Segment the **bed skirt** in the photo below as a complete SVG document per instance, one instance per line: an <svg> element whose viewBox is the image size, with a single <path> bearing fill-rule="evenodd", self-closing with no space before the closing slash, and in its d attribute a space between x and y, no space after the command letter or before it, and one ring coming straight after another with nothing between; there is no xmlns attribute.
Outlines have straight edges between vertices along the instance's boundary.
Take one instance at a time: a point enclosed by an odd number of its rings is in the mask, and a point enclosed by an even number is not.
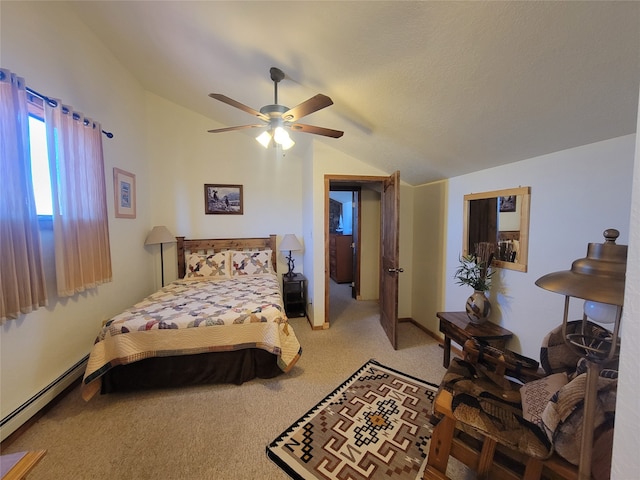
<svg viewBox="0 0 640 480"><path fill-rule="evenodd" d="M116 366L103 375L101 393L123 392L136 390L169 387L179 387L200 384L235 384L239 385L254 378L272 378L284 372L277 365L278 357L264 350L257 348L251 348L234 351L216 352L190 355L148 358L130 364Z"/></svg>

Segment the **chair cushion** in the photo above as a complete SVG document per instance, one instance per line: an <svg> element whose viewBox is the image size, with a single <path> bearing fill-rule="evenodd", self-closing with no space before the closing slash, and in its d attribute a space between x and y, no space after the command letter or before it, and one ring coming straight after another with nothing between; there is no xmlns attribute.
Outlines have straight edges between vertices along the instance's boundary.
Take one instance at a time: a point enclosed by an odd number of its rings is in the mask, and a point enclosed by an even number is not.
<svg viewBox="0 0 640 480"><path fill-rule="evenodd" d="M555 451L561 456L571 463L577 465L579 461L584 408L584 397L586 378L587 373L583 373L564 386L552 397L542 414L542 421L548 437L553 443ZM594 427L596 431L613 426L615 413L617 384L617 379L601 375L598 379L598 389L594 420Z"/></svg>
<svg viewBox="0 0 640 480"><path fill-rule="evenodd" d="M505 388L501 388L487 376L486 372L465 361L453 358L439 388L447 390L453 394L452 409L454 417L459 421L472 427L501 444L536 458L544 459L550 456L552 452L551 443L541 428L523 418L519 389L520 385L515 384Z"/></svg>
<svg viewBox="0 0 640 480"><path fill-rule="evenodd" d="M562 334L562 325L560 325L548 333L542 341L540 353L540 363L547 375L560 372L565 372L570 373L575 371L577 362L582 356L567 345ZM601 337L606 338L611 336L610 332L601 326L591 322L587 321L585 334L595 338ZM567 334L573 334L578 333L581 327L582 320L576 320L567 322ZM617 359L607 364L607 367L617 369Z"/></svg>

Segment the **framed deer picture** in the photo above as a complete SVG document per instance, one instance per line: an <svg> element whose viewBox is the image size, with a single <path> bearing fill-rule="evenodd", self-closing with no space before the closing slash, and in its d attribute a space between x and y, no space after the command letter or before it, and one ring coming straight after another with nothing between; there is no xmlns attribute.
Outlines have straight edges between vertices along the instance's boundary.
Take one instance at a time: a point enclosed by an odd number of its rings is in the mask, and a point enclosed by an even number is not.
<svg viewBox="0 0 640 480"><path fill-rule="evenodd" d="M216 184L204 184L205 214L243 214L243 185Z"/></svg>

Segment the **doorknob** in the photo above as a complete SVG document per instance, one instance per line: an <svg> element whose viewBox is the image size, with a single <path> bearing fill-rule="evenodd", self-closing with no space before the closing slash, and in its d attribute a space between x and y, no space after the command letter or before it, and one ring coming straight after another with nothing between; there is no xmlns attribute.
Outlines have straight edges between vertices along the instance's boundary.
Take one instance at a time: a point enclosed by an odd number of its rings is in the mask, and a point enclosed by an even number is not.
<svg viewBox="0 0 640 480"><path fill-rule="evenodd" d="M402 268L389 268L388 271L390 273L400 273L404 272L404 269Z"/></svg>

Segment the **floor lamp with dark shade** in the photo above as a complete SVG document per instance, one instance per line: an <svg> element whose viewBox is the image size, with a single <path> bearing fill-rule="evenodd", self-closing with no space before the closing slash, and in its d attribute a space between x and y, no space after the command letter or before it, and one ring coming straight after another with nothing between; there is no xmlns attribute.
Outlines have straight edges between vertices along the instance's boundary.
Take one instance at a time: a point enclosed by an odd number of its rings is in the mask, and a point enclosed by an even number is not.
<svg viewBox="0 0 640 480"><path fill-rule="evenodd" d="M166 226L154 226L151 232L147 236L145 241L145 245L149 245L160 244L161 260L161 269L162 287L164 287L164 273L163 250L163 243L175 243L176 239Z"/></svg>
<svg viewBox="0 0 640 480"><path fill-rule="evenodd" d="M598 378L603 364L616 358L619 354L619 335L624 295L627 254L627 246L615 244L619 232L613 228L604 231L605 243L589 243L586 257L574 261L570 270L551 273L543 276L535 282L537 286L565 296L563 323L563 335L565 343L573 350L586 359L587 366L582 433L579 463L579 480L590 480L593 448L595 407L597 399ZM582 328L579 332L568 334L567 329L570 297L584 300ZM588 317L597 323L613 323L613 332L601 337L595 337L588 333L587 322Z"/></svg>

